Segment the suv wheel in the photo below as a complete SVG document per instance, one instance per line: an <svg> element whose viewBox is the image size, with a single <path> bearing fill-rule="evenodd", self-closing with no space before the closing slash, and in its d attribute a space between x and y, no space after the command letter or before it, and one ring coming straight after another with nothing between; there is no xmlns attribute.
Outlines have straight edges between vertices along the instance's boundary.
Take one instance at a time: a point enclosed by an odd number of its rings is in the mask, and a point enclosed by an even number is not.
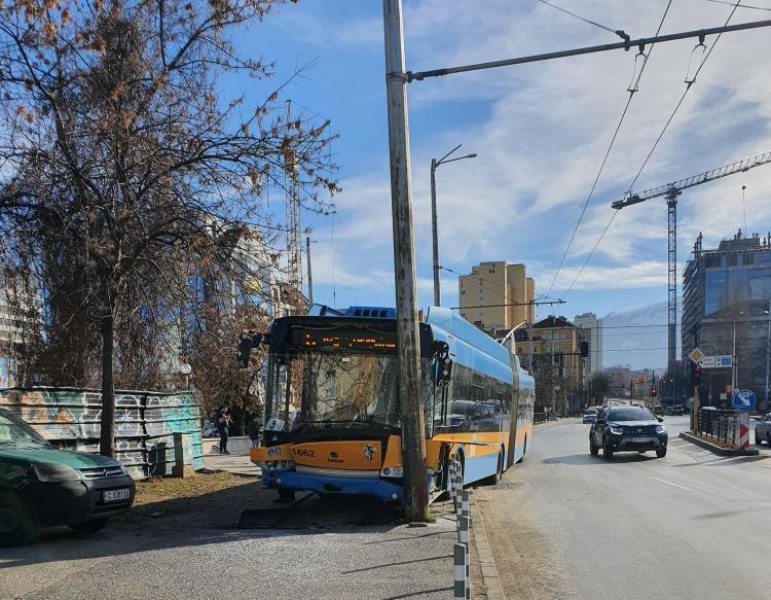
<svg viewBox="0 0 771 600"><path fill-rule="evenodd" d="M758 445L762 445L763 440L761 436L756 431L755 434L755 444Z"/></svg>
<svg viewBox="0 0 771 600"><path fill-rule="evenodd" d="M657 450L656 451L656 455L658 458L662 458L666 456L667 452L667 450L666 446L655 449Z"/></svg>
<svg viewBox="0 0 771 600"><path fill-rule="evenodd" d="M607 441L606 441L603 447L603 454L604 458L609 460L613 458L613 450L612 448Z"/></svg>
<svg viewBox="0 0 771 600"><path fill-rule="evenodd" d="M591 438L590 438L589 442L589 446L590 454L593 456L597 456L599 451L599 447L594 444Z"/></svg>

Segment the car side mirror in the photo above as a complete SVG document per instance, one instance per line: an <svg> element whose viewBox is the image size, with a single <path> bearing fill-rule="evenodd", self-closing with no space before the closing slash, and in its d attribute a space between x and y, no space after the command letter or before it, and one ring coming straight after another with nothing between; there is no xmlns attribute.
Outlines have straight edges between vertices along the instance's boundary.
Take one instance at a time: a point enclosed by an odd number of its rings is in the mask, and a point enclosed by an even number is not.
<svg viewBox="0 0 771 600"><path fill-rule="evenodd" d="M664 421L663 417L657 417L658 422L662 422Z"/></svg>
<svg viewBox="0 0 771 600"><path fill-rule="evenodd" d="M605 423L605 419L601 418L597 418L596 420L596 424L599 425L604 425Z"/></svg>

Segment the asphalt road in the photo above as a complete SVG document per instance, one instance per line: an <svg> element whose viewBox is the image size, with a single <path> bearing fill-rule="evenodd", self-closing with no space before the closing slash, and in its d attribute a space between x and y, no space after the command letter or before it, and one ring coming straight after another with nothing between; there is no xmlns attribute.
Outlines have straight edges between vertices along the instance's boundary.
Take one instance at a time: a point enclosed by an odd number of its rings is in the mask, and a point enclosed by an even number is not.
<svg viewBox="0 0 771 600"><path fill-rule="evenodd" d="M142 514L134 514L94 535L76 535L66 529L48 531L39 544L18 548L0 548L0 599L152 599L173 598L238 600L242 598L277 599L346 599L375 598L395 600L401 598L444 599L452 597L453 571L452 548L456 534L448 502L434 507L436 522L420 529L400 524L400 510L390 511L381 504L361 499L309 496L300 500L292 509L294 521L308 522L302 529L248 529L235 526L241 509L284 509L272 504L276 492L259 490L253 479L246 484L211 494L201 508L189 511L183 501L160 502Z"/></svg>
<svg viewBox="0 0 771 600"><path fill-rule="evenodd" d="M725 600L769 597L771 590L771 451L764 446L759 457L718 457L677 437L677 433L687 427L688 417L667 417L665 421L671 435L668 456L659 460L654 454L618 453L609 461L588 455L588 426L573 418L537 427L524 463L508 471L501 485L475 490L506 596L519 599L708 599Z"/></svg>

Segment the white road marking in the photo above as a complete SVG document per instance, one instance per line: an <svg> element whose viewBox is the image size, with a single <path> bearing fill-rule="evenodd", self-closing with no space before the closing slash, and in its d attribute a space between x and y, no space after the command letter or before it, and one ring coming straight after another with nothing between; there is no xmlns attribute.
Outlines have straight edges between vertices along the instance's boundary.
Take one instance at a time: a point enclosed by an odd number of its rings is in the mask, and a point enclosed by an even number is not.
<svg viewBox="0 0 771 600"><path fill-rule="evenodd" d="M684 490L693 492L694 490L685 486L684 486L655 477L651 478L655 480L665 484L679 488Z"/></svg>

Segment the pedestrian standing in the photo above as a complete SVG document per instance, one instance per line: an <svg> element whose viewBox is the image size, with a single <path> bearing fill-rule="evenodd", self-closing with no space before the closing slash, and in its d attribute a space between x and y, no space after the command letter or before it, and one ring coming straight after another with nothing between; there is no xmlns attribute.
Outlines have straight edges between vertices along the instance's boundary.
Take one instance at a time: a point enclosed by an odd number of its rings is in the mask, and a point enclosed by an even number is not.
<svg viewBox="0 0 771 600"><path fill-rule="evenodd" d="M250 415L246 425L247 434L250 439L251 443L251 447L259 447L259 432L257 424L254 419L253 415Z"/></svg>
<svg viewBox="0 0 771 600"><path fill-rule="evenodd" d="M227 451L228 431L231 419L229 409L227 405L223 405L218 415L217 425L220 438L220 454L231 454Z"/></svg>

